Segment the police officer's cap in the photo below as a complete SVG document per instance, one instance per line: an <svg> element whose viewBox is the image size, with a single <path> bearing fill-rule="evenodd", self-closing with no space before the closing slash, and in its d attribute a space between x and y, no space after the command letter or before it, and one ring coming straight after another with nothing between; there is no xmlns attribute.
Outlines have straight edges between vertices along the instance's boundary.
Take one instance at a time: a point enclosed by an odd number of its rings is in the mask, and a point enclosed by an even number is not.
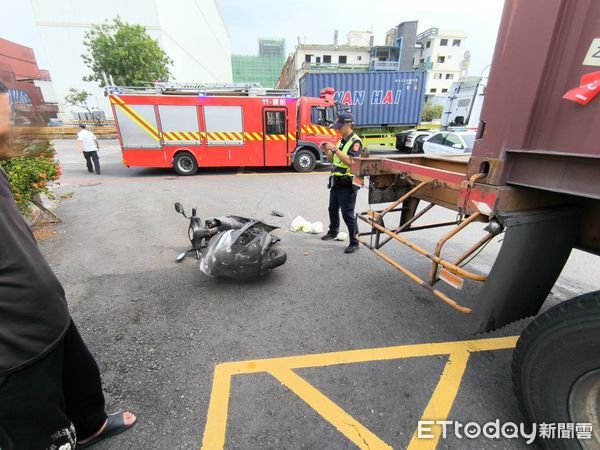
<svg viewBox="0 0 600 450"><path fill-rule="evenodd" d="M353 117L351 113L347 112L343 112L339 113L337 118L335 122L333 123L332 128L335 129L339 129L345 124L351 124L353 120Z"/></svg>

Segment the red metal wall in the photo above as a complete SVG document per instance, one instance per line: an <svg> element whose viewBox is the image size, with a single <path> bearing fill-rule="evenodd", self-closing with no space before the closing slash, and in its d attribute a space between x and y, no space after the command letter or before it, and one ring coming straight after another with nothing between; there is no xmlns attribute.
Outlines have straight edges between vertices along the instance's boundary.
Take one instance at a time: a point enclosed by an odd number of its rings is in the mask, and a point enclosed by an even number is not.
<svg viewBox="0 0 600 450"><path fill-rule="evenodd" d="M482 182L495 185L508 184L528 186L592 198L600 198L600 144L600 95L585 106L562 98L567 91L580 85L580 76L600 70L600 66L582 64L593 43L600 47L600 27L600 0L506 0L481 116L480 132L481 138L476 143L469 169L469 173L477 173L486 159L491 165L490 175Z"/></svg>

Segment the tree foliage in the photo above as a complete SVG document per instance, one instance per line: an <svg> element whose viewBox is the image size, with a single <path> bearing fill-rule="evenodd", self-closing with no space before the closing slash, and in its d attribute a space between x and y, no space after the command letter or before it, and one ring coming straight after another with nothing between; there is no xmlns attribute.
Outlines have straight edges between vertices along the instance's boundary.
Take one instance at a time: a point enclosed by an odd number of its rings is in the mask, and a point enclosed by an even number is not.
<svg viewBox="0 0 600 450"><path fill-rule="evenodd" d="M86 32L83 41L86 51L82 56L85 63L92 71L91 75L84 77L84 81L97 81L101 87L105 87L108 78L108 82L111 78L115 84L121 86L147 86L158 80L168 80L170 75L169 66L173 63L170 57L160 48L159 43L148 34L143 26L127 23L117 16L113 21L98 25L94 25L91 30Z"/></svg>
<svg viewBox="0 0 600 450"><path fill-rule="evenodd" d="M436 119L441 118L443 111L443 105L435 105L427 104L423 107L422 116L422 120L425 122L430 122Z"/></svg>
<svg viewBox="0 0 600 450"><path fill-rule="evenodd" d="M65 103L75 106L80 107L84 109L91 114L92 112L88 104L87 105L87 100L91 94L84 90L79 90L75 88L70 88L67 95L65 97Z"/></svg>

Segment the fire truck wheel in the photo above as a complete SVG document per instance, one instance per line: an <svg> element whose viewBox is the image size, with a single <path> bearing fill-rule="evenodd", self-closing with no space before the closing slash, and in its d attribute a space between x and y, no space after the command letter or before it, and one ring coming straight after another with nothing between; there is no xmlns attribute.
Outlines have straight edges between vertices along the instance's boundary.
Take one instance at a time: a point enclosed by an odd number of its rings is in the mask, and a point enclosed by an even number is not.
<svg viewBox="0 0 600 450"><path fill-rule="evenodd" d="M314 170L316 166L316 158L313 152L306 149L302 149L297 151L293 164L294 169L298 172L310 172Z"/></svg>
<svg viewBox="0 0 600 450"><path fill-rule="evenodd" d="M192 175L196 174L198 170L198 166L197 162L195 158L191 153L187 152L178 152L174 158L173 165L175 172L179 175L183 176Z"/></svg>
<svg viewBox="0 0 600 450"><path fill-rule="evenodd" d="M542 423L551 424L571 423L578 424L593 424L591 429L587 429L590 440L585 439L584 435L579 435L580 439L559 439L558 430L554 435L556 439L539 439L539 443L548 448L567 449L600 449L600 338L600 290L579 296L553 307L535 319L525 330L520 337L513 355L512 367L513 387L521 411L527 420L538 425ZM574 424L575 437L580 429Z"/></svg>

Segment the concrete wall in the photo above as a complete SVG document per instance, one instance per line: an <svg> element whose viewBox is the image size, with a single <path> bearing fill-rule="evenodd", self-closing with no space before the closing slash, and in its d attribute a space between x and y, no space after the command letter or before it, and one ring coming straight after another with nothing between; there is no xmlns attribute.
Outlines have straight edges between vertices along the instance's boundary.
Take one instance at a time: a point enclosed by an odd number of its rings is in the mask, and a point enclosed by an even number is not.
<svg viewBox="0 0 600 450"><path fill-rule="evenodd" d="M161 46L174 61L171 72L176 81L228 82L232 80L230 56L230 40L215 0L178 0L176 9L169 0L104 0L102 4L92 5L76 0L30 0L36 26L39 31L48 66L58 98L62 102L70 88L85 89L92 94L89 102L91 107L105 111L108 117L112 116L107 98L96 83L83 82L82 78L90 73L80 55L84 53L83 40L84 34L93 25L118 16L129 23L143 25L151 37L156 38ZM72 109L61 103L61 109L66 110Z"/></svg>

